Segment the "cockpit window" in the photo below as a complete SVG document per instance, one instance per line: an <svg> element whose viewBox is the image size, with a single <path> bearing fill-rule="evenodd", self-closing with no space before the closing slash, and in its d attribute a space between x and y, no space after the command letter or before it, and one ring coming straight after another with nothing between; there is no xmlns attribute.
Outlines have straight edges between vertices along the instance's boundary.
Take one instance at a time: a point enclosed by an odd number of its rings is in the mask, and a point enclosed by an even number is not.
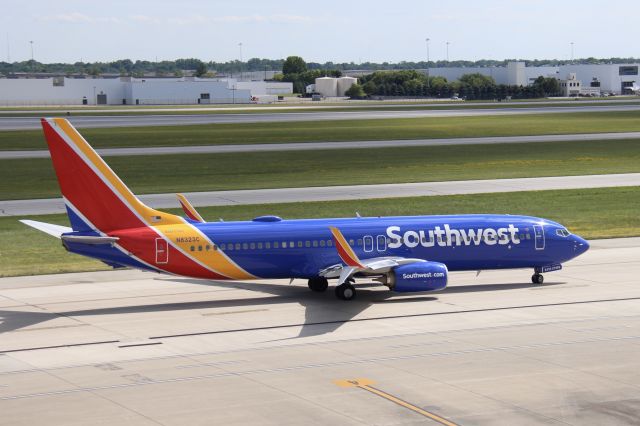
<svg viewBox="0 0 640 426"><path fill-rule="evenodd" d="M563 237L567 237L572 234L565 228L561 228L563 229L557 229L556 232L557 235Z"/></svg>

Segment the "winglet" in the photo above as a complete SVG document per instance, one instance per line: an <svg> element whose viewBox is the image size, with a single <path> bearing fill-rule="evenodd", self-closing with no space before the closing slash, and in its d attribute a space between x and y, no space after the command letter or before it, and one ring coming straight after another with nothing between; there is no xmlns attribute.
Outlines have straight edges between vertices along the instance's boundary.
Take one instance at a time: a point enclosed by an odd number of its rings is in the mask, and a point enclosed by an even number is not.
<svg viewBox="0 0 640 426"><path fill-rule="evenodd" d="M334 243L340 257L344 263L348 266L359 268L364 268L358 257L342 234L338 229L334 227L330 227L333 237Z"/></svg>
<svg viewBox="0 0 640 426"><path fill-rule="evenodd" d="M176 195L180 203L183 210L188 217L193 220L199 222L206 222L202 217L197 211L191 204L183 194L176 194Z"/></svg>

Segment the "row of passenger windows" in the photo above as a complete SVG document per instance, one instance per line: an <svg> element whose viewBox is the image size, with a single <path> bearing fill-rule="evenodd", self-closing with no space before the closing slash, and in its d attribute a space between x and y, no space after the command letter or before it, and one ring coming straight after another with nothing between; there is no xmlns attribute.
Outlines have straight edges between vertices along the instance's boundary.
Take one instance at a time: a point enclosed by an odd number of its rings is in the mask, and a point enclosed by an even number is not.
<svg viewBox="0 0 640 426"><path fill-rule="evenodd" d="M306 241L286 241L239 243L220 244L219 248L224 251L254 250L271 249L302 248L333 247L333 240L308 240ZM386 250L386 245L391 243L393 239L382 236L377 236L377 246L379 251ZM218 245L190 246L191 252L200 251L214 251L218 250ZM348 239L349 245L353 247L363 247L363 239ZM373 240L370 240L364 250L369 251L373 250ZM523 240L531 238L530 234L518 234L519 238ZM434 242L442 243L446 242L446 237L434 238ZM433 242L428 238L424 237L421 242L425 244ZM497 236L491 240L498 240ZM457 238L451 238L454 242Z"/></svg>

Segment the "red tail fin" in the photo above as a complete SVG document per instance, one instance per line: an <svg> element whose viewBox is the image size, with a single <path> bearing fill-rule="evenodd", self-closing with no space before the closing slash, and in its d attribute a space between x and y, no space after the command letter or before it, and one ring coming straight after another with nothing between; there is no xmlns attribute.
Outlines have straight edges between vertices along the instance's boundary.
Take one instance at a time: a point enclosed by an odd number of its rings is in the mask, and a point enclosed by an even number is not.
<svg viewBox="0 0 640 426"><path fill-rule="evenodd" d="M62 194L69 209L98 230L106 233L113 230L139 227L152 224L156 225L176 223L182 223L181 218L149 208L135 196L67 120L60 118L42 119L42 125Z"/></svg>

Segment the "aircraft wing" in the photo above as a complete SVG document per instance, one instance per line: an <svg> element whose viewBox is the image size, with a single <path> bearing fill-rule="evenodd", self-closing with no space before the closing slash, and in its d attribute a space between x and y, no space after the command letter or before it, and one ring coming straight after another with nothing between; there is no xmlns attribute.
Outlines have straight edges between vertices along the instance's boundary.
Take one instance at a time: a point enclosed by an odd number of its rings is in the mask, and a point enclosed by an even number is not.
<svg viewBox="0 0 640 426"><path fill-rule="evenodd" d="M337 228L331 227L334 243L340 257L344 264L339 264L333 265L320 271L318 275L328 278L339 278L338 285L342 284L348 280L351 276L357 273L362 273L372 275L383 274L398 266L412 263L425 262L423 259L396 257L377 257L365 259L360 259L350 246L342 234Z"/></svg>

